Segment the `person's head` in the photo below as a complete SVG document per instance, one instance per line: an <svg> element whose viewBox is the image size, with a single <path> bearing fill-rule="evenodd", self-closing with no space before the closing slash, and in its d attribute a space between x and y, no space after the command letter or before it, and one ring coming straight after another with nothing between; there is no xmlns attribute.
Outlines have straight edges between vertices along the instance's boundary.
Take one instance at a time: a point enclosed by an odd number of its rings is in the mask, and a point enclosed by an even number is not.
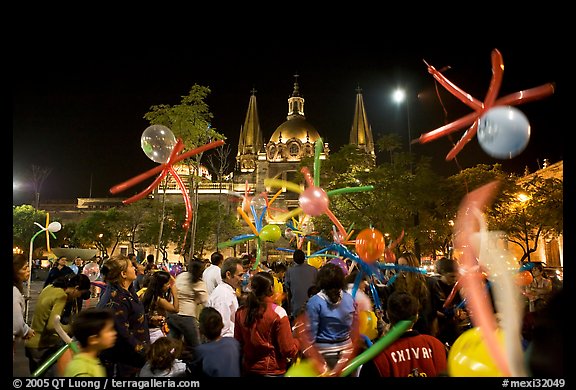
<svg viewBox="0 0 576 390"><path fill-rule="evenodd" d="M78 256L74 260L74 264L79 267L83 265L83 262L82 258Z"/></svg>
<svg viewBox="0 0 576 390"><path fill-rule="evenodd" d="M296 264L303 264L305 260L306 257L304 252L300 249L296 249L293 254L293 259Z"/></svg>
<svg viewBox="0 0 576 390"><path fill-rule="evenodd" d="M219 266L221 265L224 259L223 255L219 252L215 252L211 254L210 262L214 265Z"/></svg>
<svg viewBox="0 0 576 390"><path fill-rule="evenodd" d="M150 254L146 256L146 260L147 264L154 265L155 263L155 258L153 254Z"/></svg>
<svg viewBox="0 0 576 390"><path fill-rule="evenodd" d="M417 299L412 295L406 292L400 291L395 291L388 297L387 304L387 316L391 324L395 324L400 321L405 320L415 320L418 314L419 304Z"/></svg>
<svg viewBox="0 0 576 390"><path fill-rule="evenodd" d="M531 270L533 277L545 276L544 275L544 268L542 264L543 263L537 262L539 263L533 263L533 266Z"/></svg>
<svg viewBox="0 0 576 390"><path fill-rule="evenodd" d="M14 254L13 257L13 285L17 287L23 293L23 282L28 280L30 274L30 270L27 258L22 254Z"/></svg>
<svg viewBox="0 0 576 390"><path fill-rule="evenodd" d="M250 291L247 297L246 302L248 310L245 320L245 324L248 328L257 320L262 317L267 305L266 297L271 297L274 293L274 278L269 272L261 271L256 273L251 277L250 284Z"/></svg>
<svg viewBox="0 0 576 390"><path fill-rule="evenodd" d="M52 284L55 287L64 289L68 296L68 300L76 299L81 298L85 300L90 298L90 293L91 283L89 277L81 273L77 274L72 273L61 276L55 279Z"/></svg>
<svg viewBox="0 0 576 390"><path fill-rule="evenodd" d="M222 281L228 284L235 289L239 287L242 281L242 275L244 271L242 264L242 260L232 257L228 257L222 264L221 271L221 275Z"/></svg>
<svg viewBox="0 0 576 390"><path fill-rule="evenodd" d="M160 337L151 344L146 354L147 360L149 363L152 372L157 371L163 371L171 369L174 361L180 357L182 351L183 345L181 340L170 337Z"/></svg>
<svg viewBox="0 0 576 390"><path fill-rule="evenodd" d="M126 285L133 282L136 278L136 271L132 263L129 258L123 255L115 255L105 262L101 271L104 276L104 282L121 285Z"/></svg>
<svg viewBox="0 0 576 390"><path fill-rule="evenodd" d="M215 308L209 307L204 307L200 313L199 318L199 330L207 339L211 341L215 340L219 338L224 325L221 314Z"/></svg>
<svg viewBox="0 0 576 390"><path fill-rule="evenodd" d="M287 270L287 267L285 263L276 263L274 271L276 276L280 279L284 278L285 274Z"/></svg>
<svg viewBox="0 0 576 390"><path fill-rule="evenodd" d="M435 265L437 273L441 275L441 279L448 285L454 285L458 278L458 263L454 260L443 257L443 258L437 260Z"/></svg>
<svg viewBox="0 0 576 390"><path fill-rule="evenodd" d="M205 263L200 260L194 259L189 263L188 268L188 272L190 276L190 279L192 283L196 283L202 279L203 272L205 269Z"/></svg>
<svg viewBox="0 0 576 390"><path fill-rule="evenodd" d="M62 268L67 265L68 260L67 257L63 256L62 256L57 259L56 267L57 266L58 268Z"/></svg>
<svg viewBox="0 0 576 390"><path fill-rule="evenodd" d="M397 264L400 265L414 267L418 267L420 266L420 262L418 258L414 253L410 252L404 252L398 257L397 262Z"/></svg>
<svg viewBox="0 0 576 390"><path fill-rule="evenodd" d="M101 351L110 348L115 345L117 334L114 325L114 317L113 312L108 309L98 309L94 307L90 307L79 311L72 322L71 327L72 333L80 345L83 350L88 350Z"/></svg>
<svg viewBox="0 0 576 390"><path fill-rule="evenodd" d="M319 290L324 291L332 303L339 302L341 291L345 289L346 285L344 272L341 267L333 263L327 263L319 269L317 276L316 284Z"/></svg>

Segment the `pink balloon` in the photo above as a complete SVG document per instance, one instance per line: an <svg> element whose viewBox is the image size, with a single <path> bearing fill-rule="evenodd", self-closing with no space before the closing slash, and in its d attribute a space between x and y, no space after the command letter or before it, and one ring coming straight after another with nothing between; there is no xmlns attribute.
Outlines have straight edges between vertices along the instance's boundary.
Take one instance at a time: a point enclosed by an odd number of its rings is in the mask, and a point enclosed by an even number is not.
<svg viewBox="0 0 576 390"><path fill-rule="evenodd" d="M299 197L299 202L300 206L305 213L311 216L319 216L323 214L328 210L329 204L329 199L327 194L321 187L311 186L303 191Z"/></svg>

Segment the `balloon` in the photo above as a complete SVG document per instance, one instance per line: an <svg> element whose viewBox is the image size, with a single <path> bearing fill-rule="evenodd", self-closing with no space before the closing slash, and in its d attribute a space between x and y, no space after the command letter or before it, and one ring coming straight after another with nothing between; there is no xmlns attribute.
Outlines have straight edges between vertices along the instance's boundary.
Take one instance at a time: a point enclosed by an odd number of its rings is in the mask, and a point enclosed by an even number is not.
<svg viewBox="0 0 576 390"><path fill-rule="evenodd" d="M388 248L384 250L384 259L385 263L395 263L396 261L396 257L393 251Z"/></svg>
<svg viewBox="0 0 576 390"><path fill-rule="evenodd" d="M277 225L269 225L271 224L264 226L261 230L259 234L260 239L267 242L274 242L278 240L281 236L281 230L279 226Z"/></svg>
<svg viewBox="0 0 576 390"><path fill-rule="evenodd" d="M479 118L493 107L508 105L516 105L534 100L551 95L554 91L554 84L550 83L537 87L507 95L501 98L497 99L497 95L502 82L502 78L504 66L502 56L498 50L494 49L491 54L492 72L492 79L487 93L484 102L479 101L452 83L433 67L427 64L428 72L443 86L452 94L475 111L453 122L421 135L416 141L420 143L424 143L429 142L443 136L448 135L468 125L472 125L464 134L461 138L447 155L446 160L453 160L465 145L479 130ZM497 157L500 158L512 158L510 157ZM523 148L517 152L519 153Z"/></svg>
<svg viewBox="0 0 576 390"><path fill-rule="evenodd" d="M73 356L73 352L69 347L58 359L56 363L56 367L58 376L64 376L64 374L66 367L71 360Z"/></svg>
<svg viewBox="0 0 576 390"><path fill-rule="evenodd" d="M262 211L266 206L266 198L263 197L262 194L253 197L250 201L250 205L252 208L253 206L256 211Z"/></svg>
<svg viewBox="0 0 576 390"><path fill-rule="evenodd" d="M48 225L47 230L50 232L57 232L61 230L62 226L60 222L55 222L57 221L53 222L52 222Z"/></svg>
<svg viewBox="0 0 576 390"><path fill-rule="evenodd" d="M379 259L386 249L385 240L381 232L373 228L368 228L361 231L356 237L355 244L356 251L361 259L368 263L372 263Z"/></svg>
<svg viewBox="0 0 576 390"><path fill-rule="evenodd" d="M482 337L482 333L478 327L476 327L465 331L458 337L452 346L449 351L447 360L448 374L452 377L499 377L503 376L490 354ZM503 340L503 335L501 331L497 329L497 338L502 345Z"/></svg>
<svg viewBox="0 0 576 390"><path fill-rule="evenodd" d="M175 137L171 130L167 127L162 125L151 125L145 129L141 136L141 147L148 158L155 162L163 164L167 162L176 143L177 142Z"/></svg>
<svg viewBox="0 0 576 390"><path fill-rule="evenodd" d="M282 305L282 301L283 301L285 296L283 287L282 283L278 280L278 278L274 276L273 278L274 280L274 284L273 289L274 293L272 298L274 302L278 305Z"/></svg>
<svg viewBox="0 0 576 390"><path fill-rule="evenodd" d="M287 239L291 240L291 239L296 237L296 235L291 228L286 228L284 234Z"/></svg>
<svg viewBox="0 0 576 390"><path fill-rule="evenodd" d="M74 264L73 264L69 266L75 274L78 274L78 267Z"/></svg>
<svg viewBox="0 0 576 390"><path fill-rule="evenodd" d="M176 276L182 272L182 266L179 265L179 264L175 264L177 265L172 266L169 272L171 275L175 277Z"/></svg>
<svg viewBox="0 0 576 390"><path fill-rule="evenodd" d="M94 262L91 262L84 266L82 273L87 276L88 276L91 282L97 280L100 274L100 270L98 264Z"/></svg>
<svg viewBox="0 0 576 390"><path fill-rule="evenodd" d="M323 189L319 187L311 186L302 192L299 197L299 202L300 206L305 213L311 216L320 216L328 210L329 203L329 199L327 194Z"/></svg>
<svg viewBox="0 0 576 390"><path fill-rule="evenodd" d="M349 270L348 269L347 264L340 258L335 258L331 260L328 262L337 265L343 270L344 274L344 275L348 275Z"/></svg>
<svg viewBox="0 0 576 390"><path fill-rule="evenodd" d="M308 263L318 269L323 265L324 261L322 257L311 257L307 259Z"/></svg>
<svg viewBox="0 0 576 390"><path fill-rule="evenodd" d="M530 136L530 125L525 115L519 110L510 106L499 106L490 109L479 119L478 132L477 136L481 148L488 154L493 157L501 159L510 159L518 155L525 149L528 144Z"/></svg>
<svg viewBox="0 0 576 390"><path fill-rule="evenodd" d="M533 276L531 272L527 270L523 271L521 271L517 273L515 277L515 281L516 285L521 286L526 286L530 284L533 280Z"/></svg>
<svg viewBox="0 0 576 390"><path fill-rule="evenodd" d="M374 312L370 311L363 310L359 312L359 330L360 334L367 336L371 340L375 339L378 335L377 324L377 318Z"/></svg>
<svg viewBox="0 0 576 390"><path fill-rule="evenodd" d="M285 374L285 377L316 377L320 374L316 370L313 363L311 359L303 359L296 362L290 366Z"/></svg>

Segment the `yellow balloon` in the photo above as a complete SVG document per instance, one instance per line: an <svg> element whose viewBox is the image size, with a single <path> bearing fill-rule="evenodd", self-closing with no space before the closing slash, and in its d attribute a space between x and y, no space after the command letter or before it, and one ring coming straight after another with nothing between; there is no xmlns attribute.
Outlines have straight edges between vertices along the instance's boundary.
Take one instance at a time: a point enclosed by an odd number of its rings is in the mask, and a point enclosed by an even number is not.
<svg viewBox="0 0 576 390"><path fill-rule="evenodd" d="M305 359L303 360L299 360L292 364L288 369L284 376L287 377L317 377L319 374L314 367L313 362L309 359Z"/></svg>
<svg viewBox="0 0 576 390"><path fill-rule="evenodd" d="M278 305L282 305L282 302L284 298L284 292L282 282L281 284L277 278L278 277L273 276L274 280L274 284L273 289L274 292L273 297L273 301Z"/></svg>
<svg viewBox="0 0 576 390"><path fill-rule="evenodd" d="M499 377L503 376L501 372L492 358L486 344L483 340L480 328L476 327L464 332L458 337L450 349L447 360L448 372L449 376L456 377ZM503 334L499 329L496 336L502 346L503 343Z"/></svg>
<svg viewBox="0 0 576 390"><path fill-rule="evenodd" d="M359 312L359 330L360 334L367 336L371 340L375 339L378 335L377 326L377 318L374 312L370 311L363 310Z"/></svg>
<svg viewBox="0 0 576 390"><path fill-rule="evenodd" d="M312 258L308 258L308 263L318 269L322 266L323 262L324 262L322 257L310 257Z"/></svg>

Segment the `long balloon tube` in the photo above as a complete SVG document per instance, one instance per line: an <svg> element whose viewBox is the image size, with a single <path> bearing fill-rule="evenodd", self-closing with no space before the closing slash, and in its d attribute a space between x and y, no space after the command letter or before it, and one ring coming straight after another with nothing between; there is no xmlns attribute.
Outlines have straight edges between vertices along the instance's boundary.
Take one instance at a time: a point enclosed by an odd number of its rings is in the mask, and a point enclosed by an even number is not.
<svg viewBox="0 0 576 390"><path fill-rule="evenodd" d="M465 104L475 110L481 109L483 107L483 103L469 94L464 91L449 80L441 73L432 66L428 66L428 72L432 74L433 78L437 81L449 92Z"/></svg>
<svg viewBox="0 0 576 390"><path fill-rule="evenodd" d="M477 112L472 112L455 121L423 134L418 138L411 143L418 143L423 144L437 139L441 137L452 133L459 130L464 127L470 125L477 120L478 114Z"/></svg>
<svg viewBox="0 0 576 390"><path fill-rule="evenodd" d="M312 177L308 168L306 167L302 167L300 171L304 176L305 180L309 187L313 187L314 185L314 181Z"/></svg>
<svg viewBox="0 0 576 390"><path fill-rule="evenodd" d="M260 222L261 220L259 219L254 205L253 206L251 203L250 208L254 220L255 228L259 233L262 228L262 226Z"/></svg>
<svg viewBox="0 0 576 390"><path fill-rule="evenodd" d="M315 143L315 149L314 170L314 186L319 186L320 184L320 166L321 164L320 157L323 147L323 142L321 138L319 138Z"/></svg>
<svg viewBox="0 0 576 390"><path fill-rule="evenodd" d="M342 236L342 239L345 240L347 233L344 227L332 212L331 210L327 208L324 213L325 213L334 224L337 228L339 232Z"/></svg>
<svg viewBox="0 0 576 390"><path fill-rule="evenodd" d="M366 350L352 359L350 361L341 372L339 376L344 377L349 375L357 369L358 367L374 358L382 351L390 345L408 329L412 325L413 321L411 320L404 320L397 323L382 337L370 347Z"/></svg>
<svg viewBox="0 0 576 390"><path fill-rule="evenodd" d="M486 109L492 107L497 97L500 88L502 83L503 72L504 68L502 54L496 49L494 49L491 54L492 68L492 76L488 91L484 100L483 109Z"/></svg>
<svg viewBox="0 0 576 390"><path fill-rule="evenodd" d="M471 127L465 132L461 138L456 144L450 151L444 160L449 161L456 157L456 156L463 148L473 137L477 133L478 125L478 121L475 121Z"/></svg>
<svg viewBox="0 0 576 390"><path fill-rule="evenodd" d="M261 213L258 219L258 223L259 231L262 229L263 225L263 221L264 217L267 213L267 207L265 206L261 212Z"/></svg>
<svg viewBox="0 0 576 390"><path fill-rule="evenodd" d="M65 344L52 355L45 361L32 373L32 377L37 377L41 375L51 366L70 348L70 344Z"/></svg>
<svg viewBox="0 0 576 390"><path fill-rule="evenodd" d="M510 368L502 350L498 344L497 335L498 326L493 312L487 292L483 284L483 280L472 243L472 237L477 233L474 229L478 226L476 213L481 211L494 196L498 184L496 180L473 191L466 195L459 208L454 228L456 233L456 247L463 249L462 266L464 273L460 275L464 294L470 308L470 314L473 324L479 328L489 352L503 376L511 376Z"/></svg>
<svg viewBox="0 0 576 390"><path fill-rule="evenodd" d="M192 217L192 208L190 198L185 186L181 178L170 164L169 170L171 174L176 181L181 191L184 201L186 210L185 221L183 225L185 229L189 228Z"/></svg>
<svg viewBox="0 0 576 390"><path fill-rule="evenodd" d="M241 207L237 207L237 209L238 213L239 213L255 235L258 236L258 232L256 228L252 222L250 220L248 216Z"/></svg>
<svg viewBox="0 0 576 390"><path fill-rule="evenodd" d="M450 293L446 299L443 305L443 308L447 308L452 302L456 294L460 287L460 284L457 280L452 289Z"/></svg>
<svg viewBox="0 0 576 390"><path fill-rule="evenodd" d="M231 240L223 242L218 243L218 248L220 249L233 246L237 244L243 243L250 240L255 238L257 236L252 235L251 237L244 238L235 240Z"/></svg>
<svg viewBox="0 0 576 390"><path fill-rule="evenodd" d="M276 217L276 220L279 221L285 221L300 213L302 213L302 209L299 207L286 213L281 214Z"/></svg>
<svg viewBox="0 0 576 390"><path fill-rule="evenodd" d="M261 240L258 236L257 241L257 246L256 259L253 266L252 265L252 270L255 270L260 262L261 256L261 246L262 248L261 241Z"/></svg>
<svg viewBox="0 0 576 390"><path fill-rule="evenodd" d="M351 187L342 188L328 191L327 194L329 197L345 193L350 193L359 192L370 191L374 189L374 186L370 185L369 186Z"/></svg>
<svg viewBox="0 0 576 390"><path fill-rule="evenodd" d="M507 95L496 100L495 105L517 105L535 100L552 95L555 89L555 85L552 83L548 83L540 86L521 91Z"/></svg>
<svg viewBox="0 0 576 390"><path fill-rule="evenodd" d="M265 179L264 182L265 186L270 187L276 187L285 188L299 194L303 192L302 188L298 185L294 183L283 180L277 179Z"/></svg>
<svg viewBox="0 0 576 390"><path fill-rule="evenodd" d="M50 236L48 228L49 224L49 213L46 213L46 241L47 253L50 253Z"/></svg>
<svg viewBox="0 0 576 390"><path fill-rule="evenodd" d="M145 197L154 190L167 174L169 170L163 170L159 176L148 186L147 185L146 189L135 195L123 201L124 204L129 204L141 199Z"/></svg>

